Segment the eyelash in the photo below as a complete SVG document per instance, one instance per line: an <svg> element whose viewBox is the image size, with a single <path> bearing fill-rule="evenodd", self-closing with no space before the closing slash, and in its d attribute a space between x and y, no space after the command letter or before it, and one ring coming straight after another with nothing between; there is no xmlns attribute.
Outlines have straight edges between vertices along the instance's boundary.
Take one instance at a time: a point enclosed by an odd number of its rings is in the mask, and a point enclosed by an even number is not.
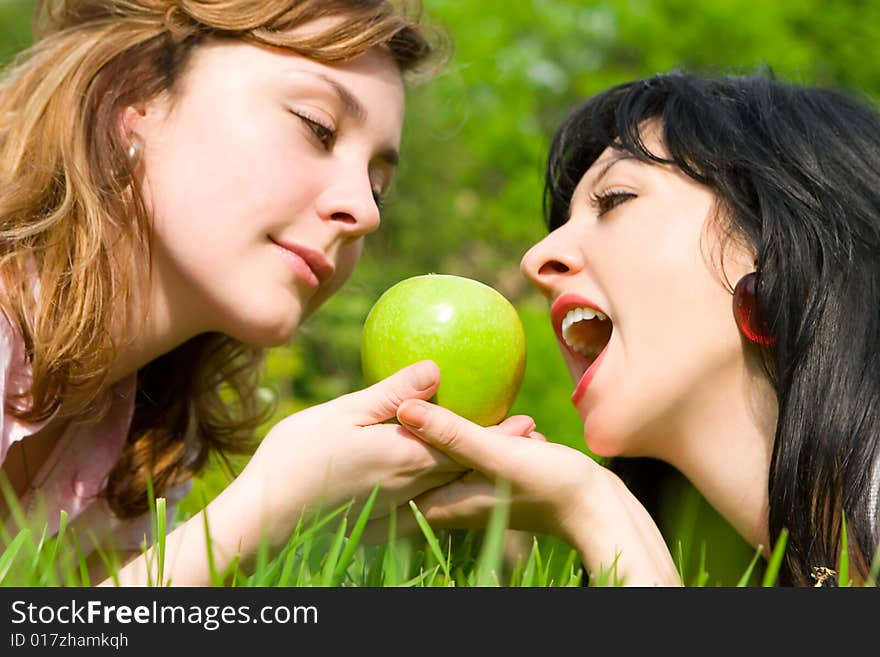
<svg viewBox="0 0 880 657"><path fill-rule="evenodd" d="M300 111L292 112L301 120L321 144L325 150L329 150L332 146L337 134L334 128ZM383 209L385 199L384 194L380 191L372 190L372 196L375 204L380 211Z"/></svg>
<svg viewBox="0 0 880 657"><path fill-rule="evenodd" d="M292 112L302 121L320 143L325 150L330 150L337 134L333 126L325 123L301 111Z"/></svg>
<svg viewBox="0 0 880 657"><path fill-rule="evenodd" d="M597 216L601 217L626 201L637 196L635 193L629 191L617 190L612 189L601 193L594 193L590 195L591 205L597 210Z"/></svg>

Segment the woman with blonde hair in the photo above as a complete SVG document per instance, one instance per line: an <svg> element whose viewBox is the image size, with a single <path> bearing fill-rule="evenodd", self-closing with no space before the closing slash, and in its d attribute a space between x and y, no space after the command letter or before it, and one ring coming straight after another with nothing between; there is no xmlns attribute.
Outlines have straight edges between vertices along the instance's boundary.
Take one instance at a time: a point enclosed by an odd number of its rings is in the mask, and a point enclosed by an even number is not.
<svg viewBox="0 0 880 657"><path fill-rule="evenodd" d="M247 453L254 449L254 430L264 417L255 391L263 348L285 343L303 321L343 284L356 264L365 236L379 226L381 199L395 174L404 108L404 77L436 53L419 19L383 0L57 0L36 3L34 44L7 68L0 87L0 308L0 386L3 396L0 462L12 492L29 517L44 517L53 533L64 510L81 539L135 555L149 533L148 488L174 506L211 453ZM380 482L380 512L459 475L464 469L388 420L404 398L429 399L440 375L431 363L421 362L373 386L287 417L268 432L239 476L198 515L169 533L165 570L171 584L206 584L211 580L204 527L208 521L215 565L221 571L237 557L246 561L265 537L275 546L286 539L304 512L361 498ZM145 583L150 554L133 557L118 575L122 583Z"/></svg>

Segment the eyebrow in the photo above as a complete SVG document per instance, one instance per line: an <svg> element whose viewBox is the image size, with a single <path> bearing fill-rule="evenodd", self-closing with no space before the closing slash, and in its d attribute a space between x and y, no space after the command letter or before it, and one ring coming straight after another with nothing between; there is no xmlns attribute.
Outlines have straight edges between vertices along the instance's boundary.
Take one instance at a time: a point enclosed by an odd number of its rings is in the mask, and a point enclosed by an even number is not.
<svg viewBox="0 0 880 657"><path fill-rule="evenodd" d="M357 122L362 123L366 120L367 112L364 106L350 90L333 78L322 73L315 73L316 76L328 84L333 90L343 105L346 110ZM388 148L378 152L377 157L392 166L397 166L399 162L399 153L397 149L392 148Z"/></svg>
<svg viewBox="0 0 880 657"><path fill-rule="evenodd" d="M593 186L597 185L608 173L613 166L622 161L627 160L634 160L638 161L638 158L626 151L617 151L616 154L608 158L604 163L598 173L591 182L592 187Z"/></svg>
<svg viewBox="0 0 880 657"><path fill-rule="evenodd" d="M330 85L346 109L354 118L360 122L365 120L367 113L364 107L351 91L350 91L343 85L333 78L322 73L315 73L316 76Z"/></svg>

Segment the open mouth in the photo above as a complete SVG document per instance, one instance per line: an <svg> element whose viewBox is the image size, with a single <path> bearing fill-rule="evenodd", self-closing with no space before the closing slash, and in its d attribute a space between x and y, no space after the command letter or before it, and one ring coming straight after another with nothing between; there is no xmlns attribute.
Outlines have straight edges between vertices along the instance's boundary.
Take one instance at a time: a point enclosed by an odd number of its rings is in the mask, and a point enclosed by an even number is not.
<svg viewBox="0 0 880 657"><path fill-rule="evenodd" d="M613 329L612 322L605 314L590 307L576 307L567 311L560 324L559 333L565 346L578 361L583 361L585 371L595 361L605 348L610 340Z"/></svg>
<svg viewBox="0 0 880 657"><path fill-rule="evenodd" d="M552 323L559 342L564 348L567 360L574 376L578 383L572 401L576 403L582 398L600 363L613 333L613 323L606 313L586 298L570 294L564 294L555 301L551 310Z"/></svg>

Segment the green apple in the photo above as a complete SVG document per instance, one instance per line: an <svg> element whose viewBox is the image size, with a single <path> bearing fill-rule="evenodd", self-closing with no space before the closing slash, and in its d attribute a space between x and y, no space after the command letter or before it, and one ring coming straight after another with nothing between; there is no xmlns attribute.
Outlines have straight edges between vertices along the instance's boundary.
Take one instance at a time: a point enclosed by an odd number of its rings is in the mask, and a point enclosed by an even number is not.
<svg viewBox="0 0 880 657"><path fill-rule="evenodd" d="M448 274L427 274L409 278L397 283L383 293L369 312L363 329L361 356L364 377L368 384L372 384L417 361L429 359L438 364L442 381L433 401L483 426L494 425L507 415L520 389L526 363L526 344L524 330L516 309L499 291L477 280Z"/></svg>

